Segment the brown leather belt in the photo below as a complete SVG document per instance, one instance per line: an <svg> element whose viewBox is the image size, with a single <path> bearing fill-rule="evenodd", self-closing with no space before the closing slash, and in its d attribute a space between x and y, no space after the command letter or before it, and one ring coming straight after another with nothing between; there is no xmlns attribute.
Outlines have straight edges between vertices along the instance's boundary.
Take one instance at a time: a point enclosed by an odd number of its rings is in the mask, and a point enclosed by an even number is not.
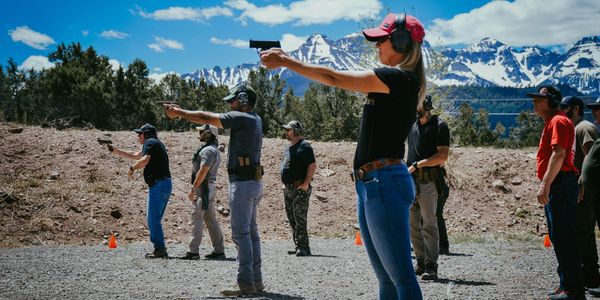
<svg viewBox="0 0 600 300"><path fill-rule="evenodd" d="M356 180L362 180L368 172L384 168L389 166L402 164L404 160L396 158L385 158L372 161L363 165L353 172L352 176L353 181Z"/></svg>

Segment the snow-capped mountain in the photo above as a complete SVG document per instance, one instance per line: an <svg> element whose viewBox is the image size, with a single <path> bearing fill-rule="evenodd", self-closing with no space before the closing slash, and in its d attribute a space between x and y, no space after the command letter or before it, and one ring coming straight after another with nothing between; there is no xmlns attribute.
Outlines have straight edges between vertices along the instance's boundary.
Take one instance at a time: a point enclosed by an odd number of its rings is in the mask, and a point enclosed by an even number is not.
<svg viewBox="0 0 600 300"><path fill-rule="evenodd" d="M447 49L435 50L425 41L423 45L423 52L430 82L439 85L461 85L523 87L537 86L543 83L566 84L573 86L583 93L600 93L600 36L583 38L563 55L537 46L513 48L495 39L485 38L474 44L461 49ZM372 44L365 41L359 32L334 41L321 34L313 34L296 50L289 53L293 57L302 61L319 64L342 70L358 70L371 69L379 64ZM258 63L223 68L201 69L193 73L184 74L183 77L195 80L203 78L210 83L232 86L247 78L250 71L259 67ZM277 70L294 90L296 94L303 94L310 82L299 76L286 70ZM429 68L432 64L439 67L434 70Z"/></svg>

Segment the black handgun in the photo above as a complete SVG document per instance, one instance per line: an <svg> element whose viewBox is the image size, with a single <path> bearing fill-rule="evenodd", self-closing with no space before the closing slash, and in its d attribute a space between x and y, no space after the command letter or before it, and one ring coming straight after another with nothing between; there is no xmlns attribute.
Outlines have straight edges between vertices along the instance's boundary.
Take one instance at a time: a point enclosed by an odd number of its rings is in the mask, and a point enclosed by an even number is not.
<svg viewBox="0 0 600 300"><path fill-rule="evenodd" d="M279 40L273 41L266 41L250 40L249 43L249 47L252 48L256 48L261 50L259 51L269 50L267 49L274 48L281 48L281 45Z"/></svg>
<svg viewBox="0 0 600 300"><path fill-rule="evenodd" d="M159 105L168 104L173 104L178 105L178 102L176 101L157 101L155 102Z"/></svg>
<svg viewBox="0 0 600 300"><path fill-rule="evenodd" d="M106 139L97 138L98 143L102 145L105 144L112 144L112 140Z"/></svg>

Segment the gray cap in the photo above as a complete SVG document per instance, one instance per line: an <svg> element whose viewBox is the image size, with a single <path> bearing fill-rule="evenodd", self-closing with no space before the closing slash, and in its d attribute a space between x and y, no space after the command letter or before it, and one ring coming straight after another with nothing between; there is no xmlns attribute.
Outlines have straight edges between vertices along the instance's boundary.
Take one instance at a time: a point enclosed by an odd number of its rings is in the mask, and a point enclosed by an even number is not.
<svg viewBox="0 0 600 300"><path fill-rule="evenodd" d="M585 106L588 106L586 107L592 110L596 110L600 109L600 97L598 97L595 102L591 103L589 103Z"/></svg>
<svg viewBox="0 0 600 300"><path fill-rule="evenodd" d="M283 128L288 129L294 130L297 133L302 133L303 129L303 127L300 122L296 120L293 120L289 122L289 123L282 126Z"/></svg>

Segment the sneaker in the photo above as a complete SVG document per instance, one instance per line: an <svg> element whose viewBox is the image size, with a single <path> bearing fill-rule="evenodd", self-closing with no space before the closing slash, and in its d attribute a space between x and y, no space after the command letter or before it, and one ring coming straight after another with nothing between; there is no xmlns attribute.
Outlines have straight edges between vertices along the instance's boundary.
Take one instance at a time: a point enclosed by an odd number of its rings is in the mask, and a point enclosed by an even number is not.
<svg viewBox="0 0 600 300"><path fill-rule="evenodd" d="M311 254L309 249L300 249L296 252L296 256L300 257L305 256L310 256Z"/></svg>
<svg viewBox="0 0 600 300"><path fill-rule="evenodd" d="M597 288L588 288L587 291L590 295L597 297L600 297L600 287L595 287Z"/></svg>
<svg viewBox="0 0 600 300"><path fill-rule="evenodd" d="M423 263L421 263L417 262L417 265L415 269L415 273L417 276L421 276L424 272L425 274L425 267Z"/></svg>
<svg viewBox="0 0 600 300"><path fill-rule="evenodd" d="M226 258L225 253L221 253L211 252L211 253L204 256L207 259L224 259Z"/></svg>
<svg viewBox="0 0 600 300"><path fill-rule="evenodd" d="M200 257L198 253L187 252L184 257L180 257L180 259L187 260L196 260L200 259Z"/></svg>
<svg viewBox="0 0 600 300"><path fill-rule="evenodd" d="M145 258L151 259L158 258L168 258L168 254L166 250L167 249L156 249L151 253L147 253L145 256Z"/></svg>
<svg viewBox="0 0 600 300"><path fill-rule="evenodd" d="M559 294L563 293L563 292L562 288L558 287L548 292L547 295L550 296Z"/></svg>
<svg viewBox="0 0 600 300"><path fill-rule="evenodd" d="M257 292L263 292L265 287L262 281L256 281L255 284L255 288Z"/></svg>
<svg viewBox="0 0 600 300"><path fill-rule="evenodd" d="M426 264L425 268L425 272L421 275L421 278L424 280L436 280L438 279L437 268L437 264L431 263L427 264Z"/></svg>
<svg viewBox="0 0 600 300"><path fill-rule="evenodd" d="M565 292L563 292L553 295L548 296L548 300L571 300L586 299L585 295L577 296L571 295Z"/></svg>
<svg viewBox="0 0 600 300"><path fill-rule="evenodd" d="M244 295L249 295L257 293L256 289L253 285L252 287L245 289L239 288L241 287L236 287L229 289L225 289L221 291L221 294L228 297L236 297Z"/></svg>

